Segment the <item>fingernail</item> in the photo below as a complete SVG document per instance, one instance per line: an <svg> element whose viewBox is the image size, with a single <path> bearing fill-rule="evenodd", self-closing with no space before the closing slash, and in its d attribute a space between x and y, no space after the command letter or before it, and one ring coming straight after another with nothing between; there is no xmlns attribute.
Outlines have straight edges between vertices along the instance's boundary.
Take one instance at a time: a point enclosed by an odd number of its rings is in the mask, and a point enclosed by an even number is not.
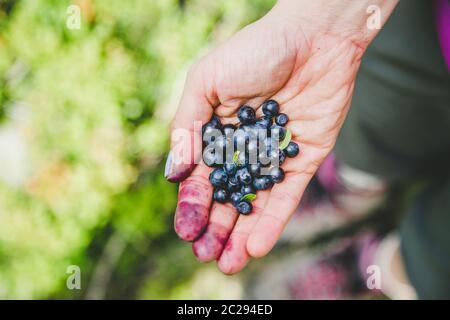
<svg viewBox="0 0 450 320"><path fill-rule="evenodd" d="M196 164L187 163L189 164L179 163L177 162L173 155L172 151L171 151L168 156L166 161L165 168L164 177L170 182L177 183L182 181L188 177L194 168Z"/></svg>
<svg viewBox="0 0 450 320"><path fill-rule="evenodd" d="M166 179L169 179L173 171L173 155L172 151L170 151L167 158L165 165L165 168L164 175Z"/></svg>

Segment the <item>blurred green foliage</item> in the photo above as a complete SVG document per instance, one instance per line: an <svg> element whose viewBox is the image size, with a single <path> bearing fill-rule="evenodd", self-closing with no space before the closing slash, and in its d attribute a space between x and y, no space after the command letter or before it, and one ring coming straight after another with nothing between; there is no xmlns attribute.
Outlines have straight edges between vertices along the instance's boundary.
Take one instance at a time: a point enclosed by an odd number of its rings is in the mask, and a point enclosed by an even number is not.
<svg viewBox="0 0 450 320"><path fill-rule="evenodd" d="M173 108L177 79L182 79L187 65L209 46L222 41L243 26L263 15L273 4L274 0L257 0L251 1L229 0L214 1L206 0L142 0L130 1L108 0L0 0L0 126L10 123L9 114L14 105L24 106L27 116L17 127L27 144L27 178L17 187L0 181L0 298L187 298L189 282L199 264L192 257L189 246L178 241L172 230L172 216L176 203L176 186L166 183L163 177L163 162L168 144L168 124ZM66 289L66 267L74 264L80 266L82 273L82 290ZM70 13L66 10L73 3L81 8L81 29L69 29L66 24Z"/></svg>

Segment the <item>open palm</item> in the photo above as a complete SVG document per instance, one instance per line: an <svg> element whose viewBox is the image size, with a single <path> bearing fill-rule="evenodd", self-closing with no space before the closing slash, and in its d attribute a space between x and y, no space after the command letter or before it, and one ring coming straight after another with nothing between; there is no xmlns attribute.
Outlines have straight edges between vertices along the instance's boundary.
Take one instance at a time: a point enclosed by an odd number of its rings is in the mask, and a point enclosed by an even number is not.
<svg viewBox="0 0 450 320"><path fill-rule="evenodd" d="M181 181L175 223L176 231L183 240L192 241L195 255L202 261L217 260L221 271L228 274L237 272L245 266L251 257L265 256L273 247L300 201L304 190L320 164L332 149L350 104L356 74L364 50L348 38L340 35L309 32L283 21L274 21L275 17L267 16L242 30L227 42L202 59L191 68L187 79L183 97L171 130L183 128L189 131L192 136L202 134L192 126L195 121L207 122L214 112L225 123L237 123L236 111L242 105L249 105L257 110L257 115L262 113L259 107L264 101L270 98L279 102L281 112L288 114L290 120L288 126L291 130L293 139L300 145L300 155L295 158L287 159L283 166L287 176L282 184L277 184L270 190L258 192L258 198L253 202L254 210L249 216L239 215L230 204L212 203L213 188L207 180L211 169L201 163L195 167L191 164L171 165L168 180Z"/></svg>

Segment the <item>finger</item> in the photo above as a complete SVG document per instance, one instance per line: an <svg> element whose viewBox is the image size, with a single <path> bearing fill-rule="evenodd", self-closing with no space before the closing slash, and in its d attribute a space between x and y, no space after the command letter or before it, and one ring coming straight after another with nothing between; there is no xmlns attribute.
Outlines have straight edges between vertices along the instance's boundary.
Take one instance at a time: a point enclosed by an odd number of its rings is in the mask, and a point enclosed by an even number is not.
<svg viewBox="0 0 450 320"><path fill-rule="evenodd" d="M266 255L272 249L282 232L290 217L298 206L302 195L312 175L296 173L296 174L287 175L283 183L275 185L272 189L265 208L251 233L248 239L247 246L247 250L250 255L257 258Z"/></svg>
<svg viewBox="0 0 450 320"><path fill-rule="evenodd" d="M250 259L250 257L247 251L246 246L249 235L257 222L262 212L269 195L269 191L259 191L257 197L257 198L253 203L253 212L249 215L240 215L237 220L232 232L218 261L218 266L221 271L226 274L232 274L240 271L246 266Z"/></svg>
<svg viewBox="0 0 450 320"><path fill-rule="evenodd" d="M213 205L210 216L209 223L205 232L199 239L194 242L193 247L193 252L198 259L203 262L208 262L219 258L221 254L236 221L238 214L231 204L222 204L215 202Z"/></svg>
<svg viewBox="0 0 450 320"><path fill-rule="evenodd" d="M171 126L171 150L167 159L165 171L165 176L168 181L173 182L179 182L187 178L201 158L202 140L202 125L209 121L212 115L213 111L211 104L211 98L209 93L213 90L204 83L202 73L207 67L205 63L198 63L189 71L182 97L176 114Z"/></svg>
<svg viewBox="0 0 450 320"><path fill-rule="evenodd" d="M199 237L203 232L208 222L208 218L212 197L213 189L208 179L210 169L203 164L201 164L193 171L191 175L180 184L178 196L178 203L175 215L175 228L176 232L181 239L187 241L193 241Z"/></svg>
<svg viewBox="0 0 450 320"><path fill-rule="evenodd" d="M220 104L215 108L214 113L222 119L226 119L225 122L232 123L238 123L236 111L237 113L238 108L245 105L252 107L255 111L258 117L263 115L261 108L262 103L267 100L270 96L261 96L255 98L249 99L243 98L239 99L235 99L231 101L226 104Z"/></svg>

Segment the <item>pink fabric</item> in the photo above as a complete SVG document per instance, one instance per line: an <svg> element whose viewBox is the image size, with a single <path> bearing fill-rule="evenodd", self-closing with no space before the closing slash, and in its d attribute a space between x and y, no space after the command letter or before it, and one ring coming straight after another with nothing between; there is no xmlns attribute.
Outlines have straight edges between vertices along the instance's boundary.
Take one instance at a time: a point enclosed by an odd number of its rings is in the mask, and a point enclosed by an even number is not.
<svg viewBox="0 0 450 320"><path fill-rule="evenodd" d="M335 158L334 154L330 154L323 162L317 172L317 177L321 185L329 192L331 192L339 188L340 184L337 178L336 158Z"/></svg>
<svg viewBox="0 0 450 320"><path fill-rule="evenodd" d="M438 31L438 35L442 50L443 55L446 63L450 72L450 0L434 0L434 10L436 18L436 26Z"/></svg>

